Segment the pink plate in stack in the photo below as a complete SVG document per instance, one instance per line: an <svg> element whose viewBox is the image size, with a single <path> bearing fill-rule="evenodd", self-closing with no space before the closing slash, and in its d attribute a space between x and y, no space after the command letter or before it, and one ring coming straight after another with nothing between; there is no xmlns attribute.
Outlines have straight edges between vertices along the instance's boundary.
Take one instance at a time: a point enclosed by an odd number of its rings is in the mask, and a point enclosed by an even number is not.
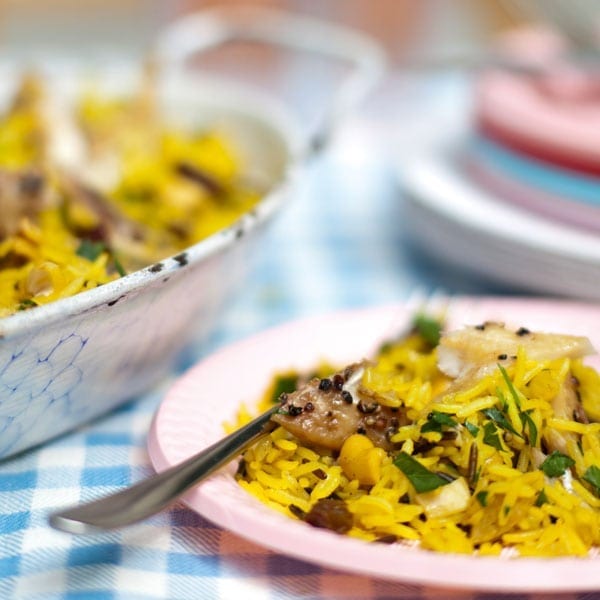
<svg viewBox="0 0 600 600"><path fill-rule="evenodd" d="M483 74L474 85L472 118L469 127L442 152L430 152L420 157L403 173L406 219L412 236L425 251L493 279L535 291L595 299L600 298L600 287L596 283L600 274L600 86L600 71L578 69L564 60L565 48L560 38L543 30L514 33L503 42L508 51L547 66L545 72L535 76L512 72L490 71Z"/></svg>

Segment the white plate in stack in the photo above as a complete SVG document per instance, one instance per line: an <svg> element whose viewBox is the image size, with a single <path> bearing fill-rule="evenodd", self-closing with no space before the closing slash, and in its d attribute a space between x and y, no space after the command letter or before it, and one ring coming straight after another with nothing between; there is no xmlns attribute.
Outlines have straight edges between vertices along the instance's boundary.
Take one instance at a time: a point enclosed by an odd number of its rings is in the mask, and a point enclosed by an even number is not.
<svg viewBox="0 0 600 600"><path fill-rule="evenodd" d="M519 74L491 71L479 77L462 106L455 106L455 118L467 122L461 132L438 135L438 147L427 151L407 164L405 155L398 167L398 176L403 189L406 231L422 250L447 262L510 286L543 293L600 300L600 76L575 70L559 60L548 78L527 78ZM548 54L560 50L560 41L546 33L526 31L512 36L507 42L514 52L532 49Z"/></svg>
<svg viewBox="0 0 600 600"><path fill-rule="evenodd" d="M404 224L407 232L423 251L455 265L500 282L534 291L590 299L600 299L600 236L576 227L565 225L507 203L465 176L456 156L449 152L439 152L417 159L410 167L402 169L402 184L404 200Z"/></svg>

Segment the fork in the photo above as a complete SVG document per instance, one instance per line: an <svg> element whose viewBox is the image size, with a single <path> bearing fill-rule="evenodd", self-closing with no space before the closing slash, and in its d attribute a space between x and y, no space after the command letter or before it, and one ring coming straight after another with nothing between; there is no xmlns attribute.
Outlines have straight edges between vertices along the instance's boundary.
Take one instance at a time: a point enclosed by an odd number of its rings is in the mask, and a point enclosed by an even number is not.
<svg viewBox="0 0 600 600"><path fill-rule="evenodd" d="M151 516L166 508L185 492L237 456L252 444L268 434L276 426L270 418L280 406L276 405L244 426L179 464L123 490L90 502L60 510L49 515L49 523L53 528L74 534L85 534L124 527L135 523Z"/></svg>

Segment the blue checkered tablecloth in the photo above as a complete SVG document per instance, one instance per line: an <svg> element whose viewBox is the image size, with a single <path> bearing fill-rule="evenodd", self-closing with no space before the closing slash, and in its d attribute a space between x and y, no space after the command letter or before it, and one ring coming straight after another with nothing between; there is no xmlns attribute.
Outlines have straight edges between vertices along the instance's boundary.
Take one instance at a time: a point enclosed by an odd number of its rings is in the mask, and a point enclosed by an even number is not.
<svg viewBox="0 0 600 600"><path fill-rule="evenodd" d="M0 600L7 599L203 599L239 599L250 600L316 598L365 599L492 598L497 596L414 586L340 572L277 554L220 529L180 504L130 529L84 537L71 536L48 528L47 515L52 509L101 496L152 474L146 449L146 438L152 416L177 372L169 381L123 408L57 440L0 464ZM272 227L257 259L256 269L242 294L233 301L209 343L189 351L181 360L179 372L217 347L292 318L330 310L403 300L416 290L474 294L504 291L428 263L406 245L403 234L401 201L392 172L382 159L371 128L358 126L342 135L332 149L309 168L303 190ZM599 597L590 593L564 596L577 599Z"/></svg>

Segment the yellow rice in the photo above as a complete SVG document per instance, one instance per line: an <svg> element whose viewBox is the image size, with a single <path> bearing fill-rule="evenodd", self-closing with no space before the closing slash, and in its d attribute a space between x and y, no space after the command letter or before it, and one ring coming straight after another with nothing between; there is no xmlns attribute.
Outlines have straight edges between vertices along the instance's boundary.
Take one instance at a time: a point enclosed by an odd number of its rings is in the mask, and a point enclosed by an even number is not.
<svg viewBox="0 0 600 600"><path fill-rule="evenodd" d="M366 370L362 385L379 393L391 406L407 405L413 422L400 428L394 439L402 444L402 450L431 470L467 480L472 446L477 448L477 473L471 473L468 502L457 511L439 516L428 515L428 508L447 486L419 495L403 471L394 464L394 456L386 455L382 462L379 477L374 485L362 485L344 473L335 454L306 447L280 427L245 453L237 478L241 486L262 502L294 519L309 511L320 498L331 496L345 501L354 521L347 535L369 541L394 540L434 551L486 555L497 555L504 552L520 556L585 556L596 553L600 543L600 489L583 476L600 467L600 423L586 424L555 418L550 401L570 372L579 379L579 391L589 414L599 410L600 375L577 360L531 361L522 350L503 375L500 369L463 391L445 395L441 393L448 381L436 368L436 350L419 350L413 335L380 356L375 366ZM580 443L569 445L568 452L574 467L563 476L549 477L534 460L544 434L549 428L580 434ZM457 421L456 438L443 440L439 431L419 432L434 409ZM497 436L493 445L485 435L492 422L483 409L501 409L516 434L495 425ZM418 440L429 439L431 447L415 452ZM264 410L272 401L272 387L260 404ZM525 412L530 419L518 416ZM393 367L401 363L402 371Z"/></svg>
<svg viewBox="0 0 600 600"><path fill-rule="evenodd" d="M81 230L89 230L98 225L96 216L82 205L70 201L62 180L62 172L47 154L44 145L47 135L42 116L46 92L38 79L26 78L13 103L0 117L0 172L9 174L33 172L41 175L56 201L45 207L36 215L23 217L15 230L3 238L0 225L0 318L102 285L122 275L177 253L230 224L254 206L260 197L256 192L239 184L243 166L232 145L219 131L196 130L192 127L184 130L163 121L153 105L151 93L142 86L139 94L127 99L108 98L91 89L83 92L77 100L71 114L80 132L88 140L91 159L108 154L119 163L117 180L101 192L111 209L143 231L143 240L125 240L118 248L96 246L92 254L81 250L86 235ZM175 166L182 163L200 171L218 184L223 192L219 197L177 172Z"/></svg>

